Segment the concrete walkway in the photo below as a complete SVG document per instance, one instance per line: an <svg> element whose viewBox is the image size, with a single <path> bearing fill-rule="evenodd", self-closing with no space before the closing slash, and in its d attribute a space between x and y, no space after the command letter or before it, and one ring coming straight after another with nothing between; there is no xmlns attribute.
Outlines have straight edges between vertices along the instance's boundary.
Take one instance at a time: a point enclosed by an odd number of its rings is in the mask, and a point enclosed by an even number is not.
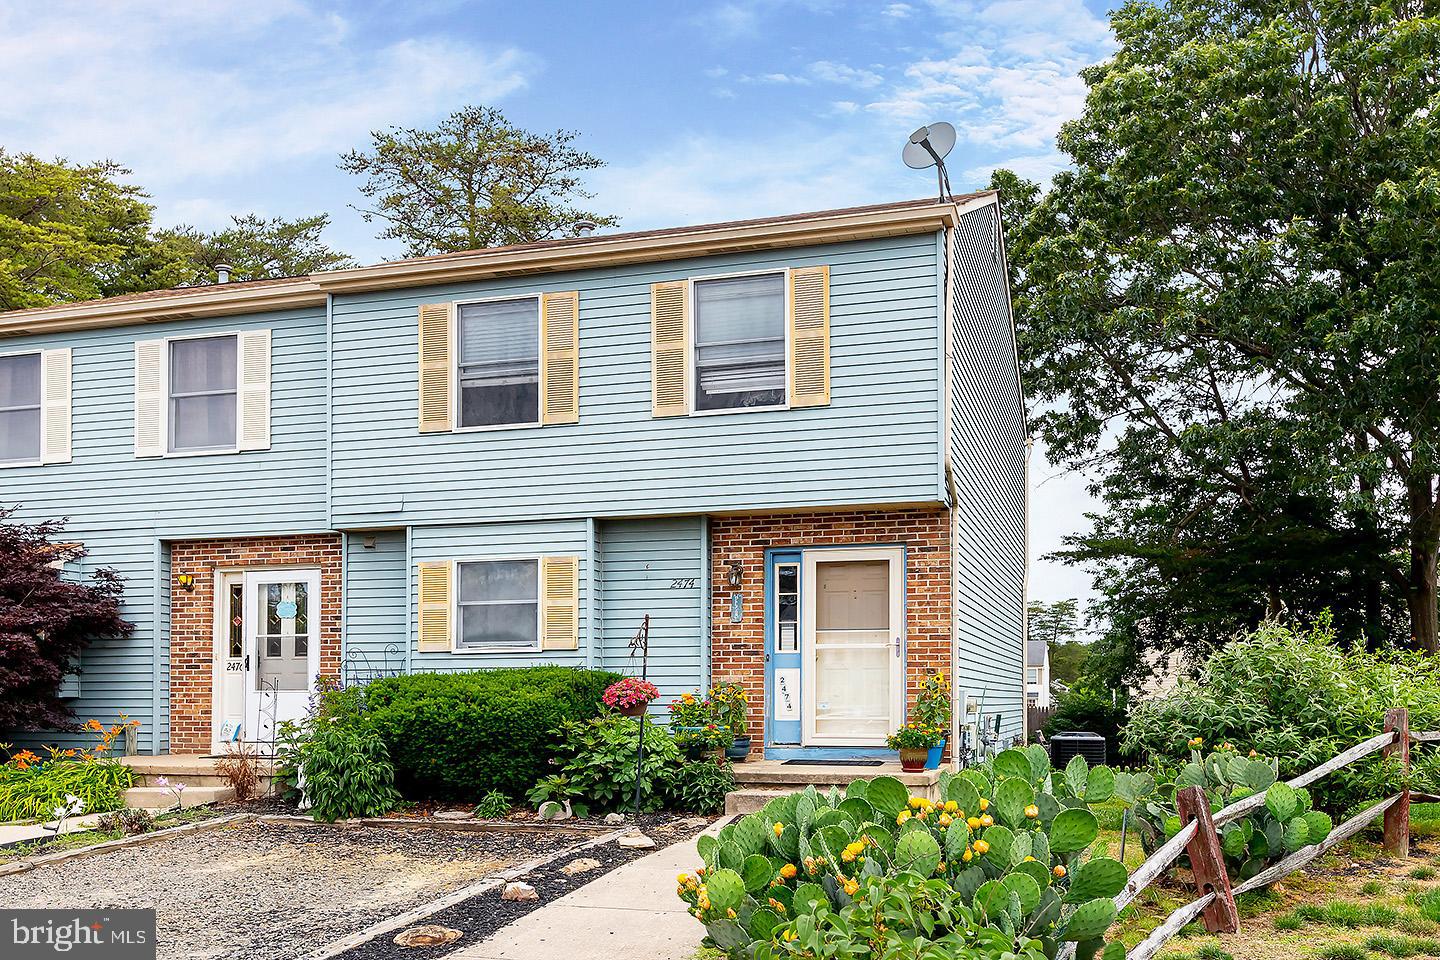
<svg viewBox="0 0 1440 960"><path fill-rule="evenodd" d="M705 932L703 926L686 912L686 904L675 895L676 877L701 865L695 837L629 863L528 914L504 928L488 940L450 955L454 960L545 960L562 957L566 960L687 960L697 951ZM726 820L713 823L704 833L716 833Z"/></svg>
<svg viewBox="0 0 1440 960"><path fill-rule="evenodd" d="M36 823L21 824L13 823L0 824L0 846L54 836L53 821L48 824ZM67 834L92 828L104 814L87 814L67 819L63 832Z"/></svg>

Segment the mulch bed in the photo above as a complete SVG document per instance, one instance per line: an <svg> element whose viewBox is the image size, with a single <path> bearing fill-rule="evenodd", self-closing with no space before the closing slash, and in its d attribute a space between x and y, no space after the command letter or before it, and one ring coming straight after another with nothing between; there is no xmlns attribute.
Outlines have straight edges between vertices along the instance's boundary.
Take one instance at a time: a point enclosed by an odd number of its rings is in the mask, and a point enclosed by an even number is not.
<svg viewBox="0 0 1440 960"><path fill-rule="evenodd" d="M411 960L420 955L429 960L482 942L510 923L597 879L620 866L692 836L702 828L696 825L682 825L695 818L663 814L650 814L626 821L626 826L636 827L656 842L656 848L640 850L623 848L612 842L577 851L531 872L520 879L534 887L541 897L538 901L506 901L501 899L502 889L495 889L446 908L419 921L414 925L433 924L460 930L463 935L451 944L421 950L401 947L393 942L396 930L337 955L337 960ZM578 858L592 858L602 863L599 868L574 876L566 876L560 868ZM599 823L592 821L566 821L570 823Z"/></svg>

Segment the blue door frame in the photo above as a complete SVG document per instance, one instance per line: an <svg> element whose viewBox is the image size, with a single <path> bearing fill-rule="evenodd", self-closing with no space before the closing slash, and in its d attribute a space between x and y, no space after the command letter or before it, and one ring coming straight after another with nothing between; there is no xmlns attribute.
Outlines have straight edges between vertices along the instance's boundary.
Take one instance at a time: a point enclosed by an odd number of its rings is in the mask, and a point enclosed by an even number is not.
<svg viewBox="0 0 1440 960"><path fill-rule="evenodd" d="M806 705L803 701L803 684L799 679L804 668L797 606L795 651L782 651L779 647L778 567L794 564L797 585L796 604L804 604L809 586L803 580L802 549L766 549L764 590L765 696L766 713L764 726L766 759L852 759L867 758L894 759L898 754L882 747L801 746L801 719ZM794 699L793 719L777 720L777 697L784 693ZM777 689L776 669L790 669L794 689L784 691ZM901 583L906 583L902 572ZM901 563L909 561L906 555Z"/></svg>

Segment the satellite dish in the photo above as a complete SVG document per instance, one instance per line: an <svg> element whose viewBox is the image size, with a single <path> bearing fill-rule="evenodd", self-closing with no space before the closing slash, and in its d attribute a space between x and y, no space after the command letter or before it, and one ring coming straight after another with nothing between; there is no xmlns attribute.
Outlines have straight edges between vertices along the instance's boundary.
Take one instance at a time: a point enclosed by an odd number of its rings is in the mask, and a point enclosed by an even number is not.
<svg viewBox="0 0 1440 960"><path fill-rule="evenodd" d="M940 198L947 199L950 193L948 177L943 160L954 147L957 137L955 127L948 122L938 122L920 128L910 135L902 151L902 159L907 166L913 169L924 169L936 166Z"/></svg>

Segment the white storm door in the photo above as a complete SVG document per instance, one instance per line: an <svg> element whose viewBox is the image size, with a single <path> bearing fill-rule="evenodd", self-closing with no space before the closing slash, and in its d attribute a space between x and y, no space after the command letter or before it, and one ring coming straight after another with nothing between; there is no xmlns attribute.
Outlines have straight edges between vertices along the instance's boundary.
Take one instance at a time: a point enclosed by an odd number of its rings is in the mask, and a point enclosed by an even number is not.
<svg viewBox="0 0 1440 960"><path fill-rule="evenodd" d="M883 747L886 736L901 724L904 713L904 552L898 548L810 550L803 554L805 597L802 610L803 740L804 745Z"/></svg>
<svg viewBox="0 0 1440 960"><path fill-rule="evenodd" d="M320 580L319 570L251 572L245 575L245 626L246 654L244 664L245 715L243 739L260 743L272 742L280 722L304 718L319 671Z"/></svg>

